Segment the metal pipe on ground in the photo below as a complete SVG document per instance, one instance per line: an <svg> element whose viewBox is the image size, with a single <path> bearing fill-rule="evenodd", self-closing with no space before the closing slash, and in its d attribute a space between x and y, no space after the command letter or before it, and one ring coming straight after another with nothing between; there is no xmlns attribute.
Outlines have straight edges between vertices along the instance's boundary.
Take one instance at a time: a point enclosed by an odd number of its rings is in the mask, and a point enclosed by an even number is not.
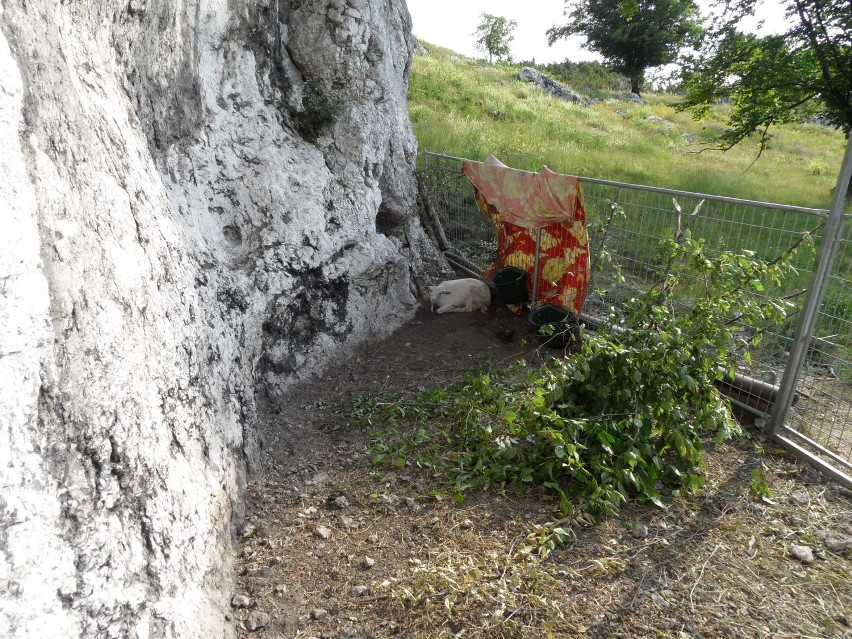
<svg viewBox="0 0 852 639"><path fill-rule="evenodd" d="M421 221L427 229L430 227L434 235L434 239L440 251L446 251L450 248L450 244L446 236L438 215L429 196L428 189L425 183L422 175L418 173L417 178L418 189L422 206L422 211L424 211L427 219ZM425 222L429 222L428 226Z"/></svg>
<svg viewBox="0 0 852 639"><path fill-rule="evenodd" d="M476 267L476 265L458 254L449 251L445 251L444 254L445 259L454 267L464 272L472 277L481 278L482 271ZM490 286L492 286L491 282L484 280Z"/></svg>
<svg viewBox="0 0 852 639"><path fill-rule="evenodd" d="M537 228L535 238L534 276L533 282L532 303L532 308L535 308L538 304L538 289L540 276L541 260L542 228Z"/></svg>

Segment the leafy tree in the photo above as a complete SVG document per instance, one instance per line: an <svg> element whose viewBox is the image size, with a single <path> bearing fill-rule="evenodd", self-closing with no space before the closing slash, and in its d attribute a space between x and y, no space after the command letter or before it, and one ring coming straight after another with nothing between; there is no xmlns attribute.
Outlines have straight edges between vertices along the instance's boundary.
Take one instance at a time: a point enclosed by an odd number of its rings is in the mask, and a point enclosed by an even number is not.
<svg viewBox="0 0 852 639"><path fill-rule="evenodd" d="M558 39L574 35L584 35L587 39L584 47L603 55L606 66L630 78L632 92L639 94L645 69L673 62L682 47L697 43L702 31L695 0L569 0L566 4L567 25L555 26L548 30L548 40L551 45Z"/></svg>
<svg viewBox="0 0 852 639"><path fill-rule="evenodd" d="M741 32L737 27L743 16L752 14L758 0L735 0L709 32L702 49L688 60L682 70L682 87L686 92L686 99L677 107L682 110L691 109L697 119L705 115L715 102L730 101L729 129L715 139L725 151L757 131L760 135L760 151L768 145L768 129L775 124L819 117L843 130L848 136L852 130L852 4L847 0L785 0L786 14L796 22L784 34L761 37Z"/></svg>
<svg viewBox="0 0 852 639"><path fill-rule="evenodd" d="M517 22L504 17L481 13L481 22L473 35L477 36L476 49L489 55L489 63L493 62L493 57L497 57L498 61L511 58L509 44L513 39L513 30L517 27Z"/></svg>

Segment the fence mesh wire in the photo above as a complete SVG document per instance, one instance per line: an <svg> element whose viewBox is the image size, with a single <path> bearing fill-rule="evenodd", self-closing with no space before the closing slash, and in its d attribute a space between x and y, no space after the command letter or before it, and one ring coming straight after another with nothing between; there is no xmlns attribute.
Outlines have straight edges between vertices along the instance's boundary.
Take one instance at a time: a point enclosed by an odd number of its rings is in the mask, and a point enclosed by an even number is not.
<svg viewBox="0 0 852 639"><path fill-rule="evenodd" d="M617 310L620 304L647 291L659 279L661 239L674 237L680 225L688 224L692 235L705 241L708 253L752 251L760 259L773 260L788 253L807 233L819 247L828 211L760 203L582 178L589 222L593 272L584 315L602 318ZM849 474L852 457L852 223L847 226L808 353L807 361L799 379L796 402L787 417L786 427L821 457L841 467L841 472ZM428 195L443 233L442 244L449 259L479 273L496 261L497 245L490 220L477 209L470 184L461 171L461 160L427 152L424 156ZM747 405L752 412L768 414L796 334L798 314L794 309L784 323L767 328L757 349L751 349L751 363L741 358L737 373L744 381L729 394L734 402ZM785 299L800 309L813 279L815 251L802 246L792 255L797 274L766 294L768 299ZM615 216L598 234L616 204L624 214ZM688 306L688 293L678 302Z"/></svg>
<svg viewBox="0 0 852 639"><path fill-rule="evenodd" d="M808 446L809 450L826 461L845 466L847 472L851 469L852 455L852 225L847 221L837 257L830 277L827 291L820 308L814 333L809 339L805 365L798 381L799 401L792 407L788 416L787 427L805 445L812 442L816 444Z"/></svg>

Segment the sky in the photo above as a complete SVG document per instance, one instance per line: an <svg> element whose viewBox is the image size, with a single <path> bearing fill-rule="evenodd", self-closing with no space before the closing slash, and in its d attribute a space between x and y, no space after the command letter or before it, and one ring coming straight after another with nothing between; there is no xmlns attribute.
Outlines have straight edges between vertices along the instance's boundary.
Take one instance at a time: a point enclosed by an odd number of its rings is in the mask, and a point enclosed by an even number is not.
<svg viewBox="0 0 852 639"><path fill-rule="evenodd" d="M485 57L474 49L475 38L473 34L480 21L482 12L517 20L514 38L510 45L513 59L523 62L534 59L538 63L559 62L569 59L575 62L585 60L601 60L596 53L580 48L585 38L578 36L557 42L551 48L547 44L546 30L555 24L561 24L564 20L564 0L449 0L406 0L413 22L413 33L419 38L433 44L449 48L463 55L473 57ZM783 27L783 10L778 7L778 0L766 0L763 11L757 17L765 19L766 27L760 32L777 31ZM700 7L709 6L709 0L699 0ZM753 31L758 21L754 20L751 25L744 25Z"/></svg>

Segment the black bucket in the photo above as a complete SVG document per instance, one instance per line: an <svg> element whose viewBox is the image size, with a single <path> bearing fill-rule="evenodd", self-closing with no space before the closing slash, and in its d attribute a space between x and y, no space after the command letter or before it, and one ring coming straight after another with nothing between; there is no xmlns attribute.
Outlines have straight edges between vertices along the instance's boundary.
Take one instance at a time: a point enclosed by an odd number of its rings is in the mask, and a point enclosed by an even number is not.
<svg viewBox="0 0 852 639"><path fill-rule="evenodd" d="M531 310L528 316L528 321L538 329L539 342L546 346L557 349L562 349L573 343L578 337L577 333L578 327L576 317L573 313L553 304L547 304Z"/></svg>
<svg viewBox="0 0 852 639"><path fill-rule="evenodd" d="M528 299L528 281L529 277L526 271L517 267L508 266L499 270L492 276L491 280L497 289L504 303L509 304L524 304Z"/></svg>

